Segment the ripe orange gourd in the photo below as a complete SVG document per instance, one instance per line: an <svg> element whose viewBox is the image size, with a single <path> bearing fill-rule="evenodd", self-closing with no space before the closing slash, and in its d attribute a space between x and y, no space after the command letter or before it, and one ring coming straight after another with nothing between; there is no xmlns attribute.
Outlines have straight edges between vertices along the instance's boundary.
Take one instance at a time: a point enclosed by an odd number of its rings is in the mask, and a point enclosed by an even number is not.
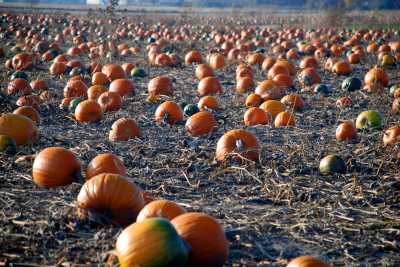
<svg viewBox="0 0 400 267"><path fill-rule="evenodd" d="M285 89L281 87L279 87L277 83L272 80L264 80L256 87L255 92L255 93L259 95L263 98L264 102L266 100L274 99L272 100L279 99L285 95Z"/></svg>
<svg viewBox="0 0 400 267"><path fill-rule="evenodd" d="M85 83L80 80L69 80L67 84L64 88L64 97L86 97L87 95L87 91L88 89Z"/></svg>
<svg viewBox="0 0 400 267"><path fill-rule="evenodd" d="M65 63L63 62L55 62L49 67L49 71L51 75L61 75L65 73L67 69L67 67Z"/></svg>
<svg viewBox="0 0 400 267"><path fill-rule="evenodd" d="M86 180L88 180L93 177L100 174L105 173L111 173L118 174L122 176L126 176L127 172L123 162L119 157L111 153L103 153L105 154L100 154L91 160L87 167L86 172Z"/></svg>
<svg viewBox="0 0 400 267"><path fill-rule="evenodd" d="M106 85L110 82L108 78L105 73L99 72L94 72L92 76L92 80L91 80L93 85Z"/></svg>
<svg viewBox="0 0 400 267"><path fill-rule="evenodd" d="M285 105L289 108L289 110L293 109L297 110L301 110L305 107L305 103L301 96L295 93L293 93L285 96L281 99L281 103Z"/></svg>
<svg viewBox="0 0 400 267"><path fill-rule="evenodd" d="M135 222L137 215L144 206L144 201L141 193L141 189L121 175L108 173L103 173L93 177L85 182L80 191L77 198L77 201L79 209L79 216L82 218L87 218L90 213L93 212L100 214L106 217L114 223L125 226Z"/></svg>
<svg viewBox="0 0 400 267"><path fill-rule="evenodd" d="M25 116L17 114L7 113L3 113L0 118L0 134L8 136L14 139L17 145L24 145L30 142L35 141L38 137L38 130L35 123L29 118Z"/></svg>
<svg viewBox="0 0 400 267"><path fill-rule="evenodd" d="M33 180L38 186L46 188L51 188L68 185L74 182L78 181L81 169L81 164L73 152L64 148L60 147L50 147L43 150L36 156L33 164L32 171Z"/></svg>
<svg viewBox="0 0 400 267"><path fill-rule="evenodd" d="M109 91L118 93L121 97L123 97L131 94L134 93L134 85L132 81L128 79L122 78L124 79L114 79L111 83L109 87Z"/></svg>
<svg viewBox="0 0 400 267"><path fill-rule="evenodd" d="M216 129L218 125L212 113L205 111L200 111L191 116L186 122L185 127L188 132L193 136L200 136L208 134Z"/></svg>
<svg viewBox="0 0 400 267"><path fill-rule="evenodd" d="M372 86L376 84L379 84L384 87L388 86L389 82L389 77L385 70L381 68L375 67L374 67L365 75L364 82L367 86Z"/></svg>
<svg viewBox="0 0 400 267"><path fill-rule="evenodd" d="M190 65L194 63L202 63L203 60L200 52L196 50L195 50L188 52L185 56L185 64Z"/></svg>
<svg viewBox="0 0 400 267"><path fill-rule="evenodd" d="M318 69L319 68L319 64L316 58L311 56L307 56L302 59L299 66L302 69L308 68L310 67Z"/></svg>
<svg viewBox="0 0 400 267"><path fill-rule="evenodd" d="M37 110L31 106L21 106L13 111L13 114L17 114L25 116L33 121L37 124L41 123L40 122L40 116Z"/></svg>
<svg viewBox="0 0 400 267"><path fill-rule="evenodd" d="M349 62L345 61L339 61L335 63L332 68L332 71L338 75L347 75L351 73L352 72L352 68Z"/></svg>
<svg viewBox="0 0 400 267"><path fill-rule="evenodd" d="M200 110L203 111L208 110L206 109L216 110L219 108L219 104L217 99L213 96L203 96L199 101L197 105Z"/></svg>
<svg viewBox="0 0 400 267"><path fill-rule="evenodd" d="M290 261L286 267L329 267L331 266L324 262L323 262L318 259L311 256L300 256Z"/></svg>
<svg viewBox="0 0 400 267"><path fill-rule="evenodd" d="M168 77L164 76L159 76L154 78L149 82L148 87L148 91L149 95L155 96L156 95L172 95L173 93L173 86L172 82Z"/></svg>
<svg viewBox="0 0 400 267"><path fill-rule="evenodd" d="M26 95L31 93L32 89L28 81L24 79L20 78L16 78L9 82L7 86L7 94L10 95Z"/></svg>
<svg viewBox="0 0 400 267"><path fill-rule="evenodd" d="M260 108L264 110L267 113L268 117L274 120L277 115L281 112L285 111L285 105L280 102L281 101L273 100L267 100L260 105Z"/></svg>
<svg viewBox="0 0 400 267"><path fill-rule="evenodd" d="M44 91L49 89L48 83L45 80L39 79L35 80L33 80L30 84L31 87L33 91Z"/></svg>
<svg viewBox="0 0 400 267"><path fill-rule="evenodd" d="M246 97L245 104L246 107L256 107L260 106L260 105L262 101L262 97L254 92Z"/></svg>
<svg viewBox="0 0 400 267"><path fill-rule="evenodd" d="M237 80L236 88L236 92L241 93L245 93L254 89L255 85L255 84L252 77L244 77Z"/></svg>
<svg viewBox="0 0 400 267"><path fill-rule="evenodd" d="M266 112L262 109L258 107L252 107L245 112L244 117L244 121L245 125L249 126L260 125L264 125L268 123L269 122L269 118Z"/></svg>
<svg viewBox="0 0 400 267"><path fill-rule="evenodd" d="M90 87L89 87L87 91L87 95L89 100L92 100L97 101L97 100L102 93L107 92L107 88L101 85L94 85Z"/></svg>
<svg viewBox="0 0 400 267"><path fill-rule="evenodd" d="M109 91L101 94L97 100L98 104L100 105L103 112L106 112L120 109L121 108L123 103L122 98L119 93L111 91Z"/></svg>
<svg viewBox="0 0 400 267"><path fill-rule="evenodd" d="M95 101L91 100L84 100L77 105L75 109L74 116L75 114L75 119L80 122L96 122L100 120L101 120L103 113L101 106Z"/></svg>
<svg viewBox="0 0 400 267"><path fill-rule="evenodd" d="M210 77L206 77L201 80L198 85L197 92L199 96L202 96L212 94L222 93L222 87L218 79L218 78L212 76Z"/></svg>
<svg viewBox="0 0 400 267"><path fill-rule="evenodd" d="M175 124L183 120L183 112L180 106L176 103L172 101L167 101L158 106L156 110L155 115L155 120L159 123L164 122L170 124Z"/></svg>
<svg viewBox="0 0 400 267"><path fill-rule="evenodd" d="M206 77L209 77L214 76L214 72L212 68L209 65L205 64L200 64L196 67L195 74L197 78L197 79L201 80Z"/></svg>
<svg viewBox="0 0 400 267"><path fill-rule="evenodd" d="M186 212L181 206L176 203L172 201L164 200L155 200L145 205L138 215L137 218L136 222L141 222L149 218L162 218L166 219L170 221L176 217L185 213Z"/></svg>
<svg viewBox="0 0 400 267"><path fill-rule="evenodd" d="M396 126L394 126L386 130L383 136L383 143L386 145L394 145L400 143L400 127Z"/></svg>
<svg viewBox="0 0 400 267"><path fill-rule="evenodd" d="M120 65L114 64L108 64L104 66L103 65L102 71L107 77L109 81L112 81L118 79L124 79L126 78L126 74L124 70Z"/></svg>
<svg viewBox="0 0 400 267"><path fill-rule="evenodd" d="M335 135L337 140L340 141L349 140L353 140L357 138L357 131L353 123L349 121L347 121L342 123L337 127Z"/></svg>
<svg viewBox="0 0 400 267"><path fill-rule="evenodd" d="M222 69L225 65L225 57L223 55L219 54L212 54L211 56L210 54L209 65L214 69Z"/></svg>
<svg viewBox="0 0 400 267"><path fill-rule="evenodd" d="M113 123L111 131L109 133L109 140L112 141L127 141L134 138L139 137L142 135L141 129L139 128L137 124L133 119L125 118L121 118L119 119Z"/></svg>
<svg viewBox="0 0 400 267"><path fill-rule="evenodd" d="M275 117L274 124L276 128L290 126L295 126L295 119L292 113L287 111L282 111L284 112L281 112Z"/></svg>

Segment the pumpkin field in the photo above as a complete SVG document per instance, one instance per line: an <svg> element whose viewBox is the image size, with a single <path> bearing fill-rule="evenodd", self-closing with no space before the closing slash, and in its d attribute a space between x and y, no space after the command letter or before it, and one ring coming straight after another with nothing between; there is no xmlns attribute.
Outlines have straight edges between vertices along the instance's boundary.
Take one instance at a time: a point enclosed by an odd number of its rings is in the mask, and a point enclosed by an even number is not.
<svg viewBox="0 0 400 267"><path fill-rule="evenodd" d="M212 13L189 10L174 12L118 12L112 9L65 13L32 11L2 8L0 21L0 266L121 266L162 267L277 266L299 267L354 266L400 266L400 14L394 11L378 14L359 12L345 17L343 24L327 22L327 14L316 12L298 14L263 10Z"/></svg>

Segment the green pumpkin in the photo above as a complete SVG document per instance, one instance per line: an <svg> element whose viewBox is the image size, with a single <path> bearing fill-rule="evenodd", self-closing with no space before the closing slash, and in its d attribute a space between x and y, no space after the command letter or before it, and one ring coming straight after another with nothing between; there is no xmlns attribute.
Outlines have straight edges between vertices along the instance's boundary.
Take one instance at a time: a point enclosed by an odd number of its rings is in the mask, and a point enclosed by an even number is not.
<svg viewBox="0 0 400 267"><path fill-rule="evenodd" d="M12 138L6 135L0 135L0 153L12 154L12 155L16 153L17 149L17 146L16 141Z"/></svg>
<svg viewBox="0 0 400 267"><path fill-rule="evenodd" d="M185 115L189 117L195 114L200 111L197 105L195 104L187 104L184 108L184 115Z"/></svg>
<svg viewBox="0 0 400 267"><path fill-rule="evenodd" d="M346 91L351 92L358 90L360 90L362 87L362 82L359 78L353 77L347 77L342 83L342 90Z"/></svg>
<svg viewBox="0 0 400 267"><path fill-rule="evenodd" d="M146 73L144 69L140 68L135 68L131 71L131 75L134 77L145 77L146 75Z"/></svg>
<svg viewBox="0 0 400 267"><path fill-rule="evenodd" d="M70 112L73 113L74 113L76 108L78 104L82 102L85 99L81 98L73 98L75 99L71 100L69 107Z"/></svg>
<svg viewBox="0 0 400 267"><path fill-rule="evenodd" d="M10 79L11 77L11 80L13 80L17 78L19 78L24 79L28 81L29 77L27 73L23 71L16 71L11 75Z"/></svg>
<svg viewBox="0 0 400 267"><path fill-rule="evenodd" d="M129 227L125 228L119 236L116 243L116 252L121 267L137 266L144 267L159 267L163 266L178 267L183 267L186 265L188 258L189 250L185 242L180 237L172 224L168 220L160 218L150 218L138 223L131 224Z"/></svg>
<svg viewBox="0 0 400 267"><path fill-rule="evenodd" d="M325 157L320 161L319 169L322 174L333 173L345 173L347 168L346 164L342 158L336 155L329 155Z"/></svg>
<svg viewBox="0 0 400 267"><path fill-rule="evenodd" d="M323 95L329 95L331 93L331 89L325 84L319 84L315 86L314 91L315 93Z"/></svg>

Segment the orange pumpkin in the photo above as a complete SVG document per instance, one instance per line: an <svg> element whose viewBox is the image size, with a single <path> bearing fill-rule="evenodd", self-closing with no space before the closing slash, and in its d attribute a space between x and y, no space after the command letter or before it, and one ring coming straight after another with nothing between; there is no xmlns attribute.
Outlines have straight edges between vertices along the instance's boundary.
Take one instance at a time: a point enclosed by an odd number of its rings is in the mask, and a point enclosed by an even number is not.
<svg viewBox="0 0 400 267"><path fill-rule="evenodd" d="M40 122L40 116L36 109L30 106L22 106L13 111L13 114L17 114L25 116L33 121L37 124L41 123Z"/></svg>
<svg viewBox="0 0 400 267"><path fill-rule="evenodd" d="M306 106L305 105L304 101L300 95L293 93L285 96L281 99L281 103L289 107L289 109L303 110L302 109Z"/></svg>
<svg viewBox="0 0 400 267"><path fill-rule="evenodd" d="M295 119L292 113L291 113L287 111L282 111L284 112L281 112L275 117L274 124L276 128L290 126L295 126Z"/></svg>
<svg viewBox="0 0 400 267"><path fill-rule="evenodd" d="M94 85L90 87L89 87L87 91L87 95L89 100L92 100L97 101L97 100L102 93L107 92L107 88L101 85Z"/></svg>
<svg viewBox="0 0 400 267"><path fill-rule="evenodd" d="M10 95L26 95L31 93L32 89L28 81L24 79L20 78L15 78L8 83L7 88L7 94Z"/></svg>
<svg viewBox="0 0 400 267"><path fill-rule="evenodd" d="M241 93L245 93L254 89L255 85L255 84L252 78L250 77L242 77L244 78L240 78L237 82L236 88L236 92Z"/></svg>
<svg viewBox="0 0 400 267"><path fill-rule="evenodd" d="M219 108L219 104L217 99L213 96L203 96L199 101L197 105L200 110L203 111L208 110L206 109L216 110Z"/></svg>
<svg viewBox="0 0 400 267"><path fill-rule="evenodd" d="M174 218L171 222L174 226L180 236L190 245L191 249L187 266L200 267L206 266L209 267L222 267L228 257L229 248L229 244L225 236L224 231L219 222L212 217L202 213L196 213L193 212L189 213L185 213ZM203 245L207 243L207 246Z"/></svg>
<svg viewBox="0 0 400 267"><path fill-rule="evenodd" d="M51 188L68 185L74 182L78 181L81 169L81 164L74 153L64 148L60 147L50 147L43 150L36 156L33 164L32 171L33 180L38 186L46 188Z"/></svg>
<svg viewBox="0 0 400 267"><path fill-rule="evenodd" d="M329 265L311 256L300 256L290 261L286 267L330 267Z"/></svg>
<svg viewBox="0 0 400 267"><path fill-rule="evenodd" d="M115 92L117 93L122 97L132 94L134 91L134 85L132 81L128 79L114 79L111 83L109 89L110 92Z"/></svg>
<svg viewBox="0 0 400 267"><path fill-rule="evenodd" d="M126 74L124 70L120 65L114 64L108 64L104 66L103 65L102 71L107 77L109 81L112 81L118 79L124 79L126 78Z"/></svg>
<svg viewBox="0 0 400 267"><path fill-rule="evenodd" d="M196 67L195 74L197 78L197 79L201 80L206 77L209 77L214 76L214 72L212 68L209 65L205 64L200 64Z"/></svg>
<svg viewBox="0 0 400 267"><path fill-rule="evenodd" d="M65 63L63 62L53 62L49 69L51 75L62 75L66 73L67 67Z"/></svg>
<svg viewBox="0 0 400 267"><path fill-rule="evenodd" d="M336 106L339 108L343 108L350 107L353 105L353 102L351 98L349 97L343 97L339 98L336 102Z"/></svg>
<svg viewBox="0 0 400 267"><path fill-rule="evenodd" d="M285 92L285 88L280 87L272 80L264 80L256 87L255 92L255 93L259 95L265 100L275 99L279 99L284 96Z"/></svg>
<svg viewBox="0 0 400 267"><path fill-rule="evenodd" d="M109 92L105 92L100 95L97 101L98 103L101 107L103 111L104 112L116 110L120 109L122 106L122 99L120 95L116 92L108 91Z"/></svg>
<svg viewBox="0 0 400 267"><path fill-rule="evenodd" d="M121 118L119 119L113 123L111 131L109 133L109 140L112 141L127 141L134 138L139 137L142 135L141 129L139 128L137 124L133 119L125 118Z"/></svg>
<svg viewBox="0 0 400 267"><path fill-rule="evenodd" d="M176 103L172 101L167 101L158 106L156 110L155 115L155 120L159 123L164 122L170 124L175 124L183 120L183 112L180 106Z"/></svg>
<svg viewBox="0 0 400 267"><path fill-rule="evenodd" d="M33 80L30 84L31 87L33 91L44 91L49 89L48 83L45 80L39 79L35 80Z"/></svg>
<svg viewBox="0 0 400 267"><path fill-rule="evenodd" d="M400 127L396 126L394 126L386 130L383 136L383 141L385 145L394 145L400 143Z"/></svg>
<svg viewBox="0 0 400 267"><path fill-rule="evenodd" d="M338 141L351 140L353 140L357 138L357 131L355 127L352 122L348 121L342 123L337 127L335 136Z"/></svg>
<svg viewBox="0 0 400 267"><path fill-rule="evenodd" d="M281 101L273 100L267 100L260 105L260 108L264 110L267 114L270 119L274 120L277 115L282 112L285 111L285 105L280 102Z"/></svg>
<svg viewBox="0 0 400 267"><path fill-rule="evenodd" d="M70 97L86 97L87 95L87 91L88 89L85 83L80 80L69 80L67 84L64 88L64 96L65 98Z"/></svg>
<svg viewBox="0 0 400 267"><path fill-rule="evenodd" d="M199 96L202 96L211 94L222 93L222 87L218 79L218 78L212 76L210 77L206 77L201 80L198 85L197 92Z"/></svg>
<svg viewBox="0 0 400 267"><path fill-rule="evenodd" d="M385 70L381 68L375 67L374 67L365 75L364 82L367 86L372 86L376 84L379 84L384 87L388 86L389 82L389 77Z"/></svg>
<svg viewBox="0 0 400 267"><path fill-rule="evenodd" d="M245 104L246 107L257 107L261 104L262 100L262 97L254 92L246 97Z"/></svg>
<svg viewBox="0 0 400 267"><path fill-rule="evenodd" d="M214 69L222 69L225 65L225 57L223 55L219 54L213 54L212 56L211 54L209 61L209 65Z"/></svg>
<svg viewBox="0 0 400 267"><path fill-rule="evenodd" d="M245 112L244 117L244 121L245 125L249 126L260 125L264 125L268 123L269 122L269 118L267 114L263 109L256 107L252 107Z"/></svg>
<svg viewBox="0 0 400 267"><path fill-rule="evenodd" d="M85 100L81 102L80 102L75 109L75 119L80 122L96 122L100 120L101 120L103 114L101 106L95 101L91 100Z"/></svg>
<svg viewBox="0 0 400 267"><path fill-rule="evenodd" d="M111 153L103 153L105 154L100 154L91 160L87 167L86 172L86 178L87 180L97 175L104 173L111 173L118 174L122 176L126 176L127 172L123 162L119 157Z"/></svg>
<svg viewBox="0 0 400 267"><path fill-rule="evenodd" d="M103 85L103 86L108 84L109 82L109 80L105 73L99 72L95 72L92 76L92 80L91 80L93 85Z"/></svg>
<svg viewBox="0 0 400 267"><path fill-rule="evenodd" d="M245 130L239 129L235 129L227 132L218 140L216 150L216 156L215 156L218 161L223 161L233 154L234 158L237 159L242 158L254 161L258 161L259 159L260 145L258 140L255 135ZM235 154L240 156L239 158Z"/></svg>
<svg viewBox="0 0 400 267"><path fill-rule="evenodd" d="M333 66L332 71L338 75L347 75L351 73L352 72L352 68L348 61L337 61Z"/></svg>
<svg viewBox="0 0 400 267"><path fill-rule="evenodd" d="M218 124L217 123L212 113L205 111L200 111L191 116L186 122L185 129L193 136L200 136L208 134L213 131L214 131Z"/></svg>
<svg viewBox="0 0 400 267"><path fill-rule="evenodd" d="M141 222L149 218L164 218L170 221L176 217L185 213L185 210L175 202L166 200L156 200L149 203L145 206L143 208L138 215L137 218L136 222Z"/></svg>
<svg viewBox="0 0 400 267"><path fill-rule="evenodd" d="M155 96L156 95L172 95L173 93L173 86L172 82L168 77L164 76L159 76L154 78L149 82L148 87L148 91L149 95Z"/></svg>
<svg viewBox="0 0 400 267"><path fill-rule="evenodd" d="M135 222L137 216L144 205L144 201L141 193L141 189L122 176L116 174L106 173L102 173L87 180L81 189L77 198L77 202L80 210L79 214L81 218L87 218L90 212L95 212L104 216L108 217L109 220L120 225L125 226Z"/></svg>
<svg viewBox="0 0 400 267"><path fill-rule="evenodd" d="M5 135L10 137L14 139L17 145L24 145L30 142L35 141L38 137L38 130L35 123L29 118L25 116L17 114L5 113L0 116L0 135Z"/></svg>
<svg viewBox="0 0 400 267"><path fill-rule="evenodd" d="M306 56L308 57L305 57L301 60L300 65L299 65L301 69L309 68L310 67L318 69L319 67L319 66L318 62L316 58L311 56Z"/></svg>
<svg viewBox="0 0 400 267"><path fill-rule="evenodd" d="M185 64L190 65L192 65L194 63L202 63L203 60L200 52L196 50L195 50L188 52L185 56Z"/></svg>

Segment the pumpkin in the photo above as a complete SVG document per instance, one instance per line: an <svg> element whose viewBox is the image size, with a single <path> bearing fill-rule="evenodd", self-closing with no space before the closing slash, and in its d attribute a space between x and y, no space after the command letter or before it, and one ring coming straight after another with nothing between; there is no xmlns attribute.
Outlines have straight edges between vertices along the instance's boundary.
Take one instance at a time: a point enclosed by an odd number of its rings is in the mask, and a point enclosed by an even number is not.
<svg viewBox="0 0 400 267"><path fill-rule="evenodd" d="M229 244L225 236L224 230L217 220L210 216L203 213L190 212L192 213L185 213L176 217L171 221L178 233L180 237L186 241L190 245L191 249L187 266L198 267L206 266L209 267L222 267L228 257L229 249Z"/></svg>
<svg viewBox="0 0 400 267"><path fill-rule="evenodd" d="M23 106L30 106L36 109L37 110L39 110L39 107L42 102L42 101L39 96L35 95L26 95L19 97L17 101L16 100L16 105L20 107Z"/></svg>
<svg viewBox="0 0 400 267"><path fill-rule="evenodd" d="M333 66L332 71L338 75L347 75L351 73L352 72L352 68L349 62L345 61L337 61Z"/></svg>
<svg viewBox="0 0 400 267"><path fill-rule="evenodd" d="M16 78L8 83L7 88L7 94L10 95L26 95L31 93L32 89L28 81L22 78Z"/></svg>
<svg viewBox="0 0 400 267"><path fill-rule="evenodd" d="M396 61L395 57L389 54L386 54L382 56L381 65L385 67L395 66L396 65Z"/></svg>
<svg viewBox="0 0 400 267"><path fill-rule="evenodd" d="M102 173L91 178L85 182L80 191L77 198L77 201L79 209L79 216L83 219L87 218L90 213L93 212L103 215L113 222L120 225L125 226L135 222L137 216L144 205L144 201L141 193L141 189L121 175L109 173Z"/></svg>
<svg viewBox="0 0 400 267"><path fill-rule="evenodd" d="M274 120L277 115L281 112L285 111L285 105L280 102L281 101L273 100L267 100L260 105L260 108L264 110L267 114L270 119Z"/></svg>
<svg viewBox="0 0 400 267"><path fill-rule="evenodd" d="M400 112L400 98L395 98L392 104L392 106L391 110L392 114L396 114Z"/></svg>
<svg viewBox="0 0 400 267"><path fill-rule="evenodd" d="M296 73L296 69L293 63L288 61L289 60L283 59L279 59L275 62L274 66L282 66L286 68L289 72L289 75L294 76Z"/></svg>
<svg viewBox="0 0 400 267"><path fill-rule="evenodd" d="M198 104L197 104L200 110L203 111L209 109L213 110L217 110L219 107L218 100L213 96L204 96L199 100Z"/></svg>
<svg viewBox="0 0 400 267"><path fill-rule="evenodd" d="M197 92L199 96L202 96L211 94L222 93L222 87L217 77L210 76L202 79L199 83L197 88Z"/></svg>
<svg viewBox="0 0 400 267"><path fill-rule="evenodd" d="M0 135L0 152L3 153L12 155L16 153L17 151L17 145L14 139L8 136L1 134Z"/></svg>
<svg viewBox="0 0 400 267"><path fill-rule="evenodd" d="M212 113L205 111L201 111L191 116L186 122L185 127L188 132L193 136L200 136L208 134L216 129L218 125Z"/></svg>
<svg viewBox="0 0 400 267"><path fill-rule="evenodd" d="M201 80L206 77L209 77L214 76L214 72L212 68L209 65L205 64L199 64L196 68L195 73L195 77L196 75L197 79Z"/></svg>
<svg viewBox="0 0 400 267"><path fill-rule="evenodd" d="M105 73L99 72L95 72L92 76L92 77L91 81L93 85L106 85L110 82L108 78Z"/></svg>
<svg viewBox="0 0 400 267"><path fill-rule="evenodd" d="M51 75L64 75L67 70L67 65L63 62L55 62L49 67L49 71Z"/></svg>
<svg viewBox="0 0 400 267"><path fill-rule="evenodd" d="M285 96L281 99L281 103L287 106L288 106L289 109L302 110L305 106L304 100L303 100L301 96L295 93L293 93Z"/></svg>
<svg viewBox="0 0 400 267"><path fill-rule="evenodd" d="M369 110L361 112L357 117L356 122L356 128L359 129L364 129L368 128L379 129L382 127L383 119L383 117L380 112L379 112L375 110Z"/></svg>
<svg viewBox="0 0 400 267"><path fill-rule="evenodd" d="M36 109L30 106L21 106L13 111L13 114L17 114L25 116L33 121L37 124L41 123L40 122L40 116Z"/></svg>
<svg viewBox="0 0 400 267"><path fill-rule="evenodd" d="M139 128L137 124L133 119L125 118L121 118L116 121L113 124L109 133L109 140L112 141L127 141L134 138L139 137L142 135L141 129Z"/></svg>
<svg viewBox="0 0 400 267"><path fill-rule="evenodd" d="M23 145L36 140L38 136L38 130L35 123L32 120L25 116L17 114L5 113L0 117L0 134L8 136L14 139L18 146Z"/></svg>
<svg viewBox="0 0 400 267"><path fill-rule="evenodd" d="M168 77L164 76L159 76L154 78L149 82L148 87L148 91L149 95L172 95L173 93L173 85L171 81Z"/></svg>
<svg viewBox="0 0 400 267"><path fill-rule="evenodd" d="M155 114L155 120L159 123L164 122L170 124L175 124L183 120L183 112L180 106L176 103L172 101L166 101L157 107Z"/></svg>
<svg viewBox="0 0 400 267"><path fill-rule="evenodd" d="M193 104L187 104L186 106L185 104L183 111L185 116L191 116L199 112L200 111L197 105Z"/></svg>
<svg viewBox="0 0 400 267"><path fill-rule="evenodd" d="M349 92L354 92L352 91L360 90L362 87L362 82L359 78L353 77L347 77L342 83L342 90Z"/></svg>
<svg viewBox="0 0 400 267"><path fill-rule="evenodd" d="M247 58L247 63L250 65L262 65L265 58L263 54L261 53L251 53L253 54L249 54Z"/></svg>
<svg viewBox="0 0 400 267"><path fill-rule="evenodd" d="M385 145L394 145L400 143L400 127L396 126L393 126L385 131L383 137L383 141Z"/></svg>
<svg viewBox="0 0 400 267"><path fill-rule="evenodd" d="M14 69L19 70L26 70L30 69L33 65L33 56L27 53L18 53L20 54L16 54L12 59L12 65Z"/></svg>
<svg viewBox="0 0 400 267"><path fill-rule="evenodd" d="M222 69L225 65L225 57L223 55L219 54L213 54L212 56L211 54L209 61L209 65L214 69Z"/></svg>
<svg viewBox="0 0 400 267"><path fill-rule="evenodd" d="M146 77L146 73L144 69L142 68L136 67L132 69L130 73L131 73L131 76L135 77L139 77L141 78Z"/></svg>
<svg viewBox="0 0 400 267"><path fill-rule="evenodd" d="M279 99L285 94L285 89L281 87L280 87L272 80L264 80L256 87L255 92L255 93L259 95L263 98L264 102L266 100L274 99L272 100Z"/></svg>
<svg viewBox="0 0 400 267"><path fill-rule="evenodd" d="M194 63L202 63L203 60L200 52L196 50L195 50L188 52L185 56L185 64L188 65L192 65Z"/></svg>
<svg viewBox="0 0 400 267"><path fill-rule="evenodd" d="M75 109L74 116L75 114L75 119L80 122L96 122L100 120L101 120L103 113L101 106L96 101L90 100L84 100L77 105Z"/></svg>
<svg viewBox="0 0 400 267"><path fill-rule="evenodd" d="M299 66L302 70L303 69L311 67L317 69L319 68L319 66L318 62L316 58L311 56L305 56L301 61Z"/></svg>
<svg viewBox="0 0 400 267"><path fill-rule="evenodd" d="M64 97L86 97L87 95L87 91L88 89L86 85L83 81L79 80L69 80L67 84L64 89Z"/></svg>
<svg viewBox="0 0 400 267"><path fill-rule="evenodd" d="M171 59L167 54L163 53L156 55L154 62L156 66L162 67L166 67L171 66L173 65Z"/></svg>
<svg viewBox="0 0 400 267"><path fill-rule="evenodd" d="M261 104L262 100L262 97L254 92L246 97L245 104L246 107L257 107Z"/></svg>
<svg viewBox="0 0 400 267"><path fill-rule="evenodd" d="M249 126L260 125L264 125L268 123L269 122L269 118L267 114L263 109L257 107L253 107L249 109L244 113L244 121L245 125Z"/></svg>
<svg viewBox="0 0 400 267"><path fill-rule="evenodd" d="M267 77L271 80L277 75L281 74L288 75L290 74L288 69L285 66L281 65L278 64L277 66L275 63L275 65L271 67L268 71Z"/></svg>
<svg viewBox="0 0 400 267"><path fill-rule="evenodd" d="M140 212L137 217L136 223L137 222L142 222L150 218L162 218L166 219L170 221L176 217L180 215L185 213L185 210L175 202L166 200L156 200L147 204L144 207Z"/></svg>
<svg viewBox="0 0 400 267"><path fill-rule="evenodd" d="M270 57L266 57L268 58L265 58L262 64L262 70L264 73L268 73L269 69L276 63L276 60Z"/></svg>
<svg viewBox="0 0 400 267"><path fill-rule="evenodd" d="M371 86L375 84L379 84L384 87L388 86L389 82L389 77L385 70L381 68L375 67L368 71L369 72L365 75L364 82L367 86Z"/></svg>
<svg viewBox="0 0 400 267"><path fill-rule="evenodd" d="M124 70L120 65L114 64L108 64L104 66L103 67L101 72L105 74L110 82L115 80L118 79L124 79L126 78L126 74Z"/></svg>
<svg viewBox="0 0 400 267"><path fill-rule="evenodd" d="M311 86L315 84L320 84L321 82L321 78L317 72L315 68L306 68L300 73L299 78L300 83L302 87Z"/></svg>
<svg viewBox="0 0 400 267"><path fill-rule="evenodd" d="M242 77L244 78L240 78L237 82L236 88L236 92L241 93L245 93L254 89L255 85L255 84L252 78L250 77Z"/></svg>
<svg viewBox="0 0 400 267"><path fill-rule="evenodd" d="M353 105L353 102L351 98L349 97L343 97L339 98L336 102L336 106L339 108L343 108L350 107Z"/></svg>
<svg viewBox="0 0 400 267"><path fill-rule="evenodd" d="M80 102L81 103L83 100L84 102L84 98L80 97L81 98L74 98L70 101L69 106L69 111L72 113L74 113L76 108Z"/></svg>
<svg viewBox="0 0 400 267"><path fill-rule="evenodd" d="M258 140L255 135L245 130L239 129L235 129L227 132L218 140L216 150L216 160L223 161L233 154L239 154L241 158L243 158L254 161L259 161L260 145ZM235 159L241 159L235 156L234 156Z"/></svg>
<svg viewBox="0 0 400 267"><path fill-rule="evenodd" d="M109 89L110 92L115 92L117 93L122 97L132 94L134 91L134 86L133 82L127 79L116 79L111 82Z"/></svg>
<svg viewBox="0 0 400 267"><path fill-rule="evenodd" d="M319 169L320 173L324 174L331 173L345 173L347 169L347 168L346 164L342 158L336 155L329 155L325 157L320 161Z"/></svg>
<svg viewBox="0 0 400 267"><path fill-rule="evenodd" d="M87 167L86 172L86 178L87 180L99 174L104 173L111 173L118 174L122 176L126 176L127 172L123 162L119 157L111 153L103 153L105 154L100 154L91 160Z"/></svg>
<svg viewBox="0 0 400 267"><path fill-rule="evenodd" d="M357 138L357 131L352 122L348 121L342 123L337 127L336 132L336 139L339 141L349 140L353 140Z"/></svg>
<svg viewBox="0 0 400 267"><path fill-rule="evenodd" d="M11 81L12 80L19 78L24 79L28 81L29 79L29 77L27 73L23 71L15 71L10 77Z"/></svg>
<svg viewBox="0 0 400 267"><path fill-rule="evenodd" d="M87 95L89 100L92 100L97 101L100 95L108 90L107 89L107 88L102 85L94 85L90 87L89 87L87 91Z"/></svg>
<svg viewBox="0 0 400 267"><path fill-rule="evenodd" d="M351 54L347 56L347 59L350 64L356 64L360 63L361 59L361 55L358 53L351 53Z"/></svg>
<svg viewBox="0 0 400 267"><path fill-rule="evenodd" d="M273 80L279 87L287 89L287 88L291 88L295 85L294 84L292 77L288 75L284 74L278 74L274 76Z"/></svg>
<svg viewBox="0 0 400 267"><path fill-rule="evenodd" d="M274 124L276 128L290 126L295 126L295 119L292 113L287 111L282 111L284 112L281 112L276 116L274 120Z"/></svg>
<svg viewBox="0 0 400 267"><path fill-rule="evenodd" d="M331 266L324 262L323 262L318 259L311 256L300 256L290 261L286 267L329 267Z"/></svg>
<svg viewBox="0 0 400 267"><path fill-rule="evenodd" d="M36 156L33 164L32 171L33 180L39 187L48 188L52 188L56 187L69 185L73 182L78 181L81 169L81 163L77 158L74 153L67 149L60 147L50 147L43 150Z"/></svg>
<svg viewBox="0 0 400 267"><path fill-rule="evenodd" d="M188 257L188 249L183 241L178 235L173 225L167 220L160 218L151 218L140 222L135 223L124 229L117 239L116 246L116 252L121 267L131 267L136 266L145 267L164 266L185 267Z"/></svg>
<svg viewBox="0 0 400 267"><path fill-rule="evenodd" d="M48 83L45 80L39 79L35 80L33 80L30 84L31 87L33 91L44 91L49 89Z"/></svg>
<svg viewBox="0 0 400 267"><path fill-rule="evenodd" d="M122 99L119 93L111 91L107 91L109 92L105 92L100 95L97 101L103 111L104 112L116 110L120 109L122 106Z"/></svg>

